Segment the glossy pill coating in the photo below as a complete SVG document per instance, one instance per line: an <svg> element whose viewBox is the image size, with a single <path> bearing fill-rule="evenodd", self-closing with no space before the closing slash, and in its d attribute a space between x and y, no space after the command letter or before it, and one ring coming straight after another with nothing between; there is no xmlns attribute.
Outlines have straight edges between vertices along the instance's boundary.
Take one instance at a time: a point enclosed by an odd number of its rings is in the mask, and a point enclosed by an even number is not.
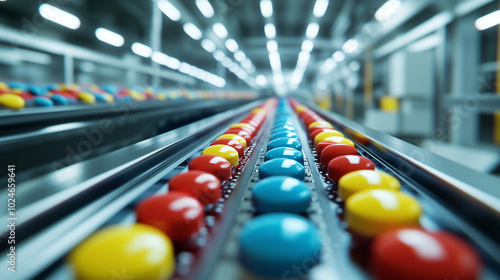
<svg viewBox="0 0 500 280"><path fill-rule="evenodd" d="M290 159L294 160L302 164L304 164L303 154L299 151L295 149L291 148L283 147L279 147L281 148L276 148L268 151L265 155L265 160L267 161L273 159L281 158Z"/></svg>
<svg viewBox="0 0 500 280"><path fill-rule="evenodd" d="M152 226L162 231L175 243L188 241L192 235L196 233L205 226L205 217L202 204L194 197L185 193L170 190L167 194L152 196L139 203L135 210L137 218L137 222Z"/></svg>
<svg viewBox="0 0 500 280"><path fill-rule="evenodd" d="M299 139L299 137L297 133L293 132L275 132L277 133L273 133L270 138L272 140L279 138L292 138Z"/></svg>
<svg viewBox="0 0 500 280"><path fill-rule="evenodd" d="M245 139L247 144L251 143L251 141L253 138L252 134L250 132L243 130L235 128L231 129L230 129L223 133L226 134L235 134L244 138Z"/></svg>
<svg viewBox="0 0 500 280"><path fill-rule="evenodd" d="M220 156L226 159L232 165L230 166L234 166L238 165L239 158L238 151L232 147L225 145L213 145L203 150L202 154L205 155L213 155Z"/></svg>
<svg viewBox="0 0 500 280"><path fill-rule="evenodd" d="M345 220L351 231L370 237L372 237L387 230L400 227L411 226L418 226L420 216L422 211L419 203L416 199L409 195L404 193L385 190L367 190L356 193L348 198L345 205Z"/></svg>
<svg viewBox="0 0 500 280"><path fill-rule="evenodd" d="M380 171L374 170L360 170L352 172L345 175L339 180L338 185L338 196L344 200L348 199L351 195L364 190L377 189L381 189L393 191L399 191L401 186L398 180L394 177L386 173Z"/></svg>
<svg viewBox="0 0 500 280"><path fill-rule="evenodd" d="M272 133L279 132L279 130L287 129L288 130L293 130L291 131L295 130L295 127L292 125L286 124L284 125L277 125L273 126Z"/></svg>
<svg viewBox="0 0 500 280"><path fill-rule="evenodd" d="M238 135L234 134L224 134L216 138L216 140L223 139L230 139L235 140L243 144L244 145L244 149L246 149L247 145L246 140L242 137Z"/></svg>
<svg viewBox="0 0 500 280"><path fill-rule="evenodd" d="M337 181L343 176L351 172L359 170L374 170L375 166L373 162L367 158L356 155L346 155L344 156L339 156L331 160L328 164L328 175L332 180Z"/></svg>
<svg viewBox="0 0 500 280"><path fill-rule="evenodd" d="M234 148L238 153L239 158L243 157L245 149L243 144L237 140L229 139L225 138L227 139L220 139L216 140L210 144L210 146L217 145L226 145Z"/></svg>
<svg viewBox="0 0 500 280"><path fill-rule="evenodd" d="M168 183L169 190L182 192L190 195L198 199L204 206L215 203L221 198L221 183L219 179L213 175L209 173L202 171L190 171L178 174L170 179Z"/></svg>
<svg viewBox="0 0 500 280"><path fill-rule="evenodd" d="M357 155L357 149L349 145L345 144L330 144L325 148L321 151L320 158L320 162L326 165L328 165L331 160L337 157L347 155Z"/></svg>
<svg viewBox="0 0 500 280"><path fill-rule="evenodd" d="M354 147L355 146L354 143L350 140L346 138L338 136L329 136L331 137L327 137L322 141L328 141L335 142L339 144L346 144Z"/></svg>
<svg viewBox="0 0 500 280"><path fill-rule="evenodd" d="M280 159L272 159L262 164L259 169L259 178L261 179L274 176L289 176L295 178L302 181L305 177L305 169L303 165L295 160L278 158Z"/></svg>
<svg viewBox="0 0 500 280"><path fill-rule="evenodd" d="M95 104L96 100L95 96L93 94L86 92L81 92L79 93L78 94L78 99L87 104Z"/></svg>
<svg viewBox="0 0 500 280"><path fill-rule="evenodd" d="M343 137L343 135L341 132L337 131L325 131L327 132L322 132L316 135L314 139L314 144L315 148L320 142L326 141L327 138L332 137Z"/></svg>
<svg viewBox="0 0 500 280"><path fill-rule="evenodd" d="M59 94L55 94L51 96L51 100L56 104L61 105L65 105L69 104L69 103L68 99L64 96Z"/></svg>
<svg viewBox="0 0 500 280"><path fill-rule="evenodd" d="M39 96L37 96L33 98L34 104L38 106L45 107L51 107L55 104L54 103L51 99L45 97Z"/></svg>
<svg viewBox="0 0 500 280"><path fill-rule="evenodd" d="M313 140L319 133L331 131L337 131L331 128L320 128L314 127L309 133L309 138Z"/></svg>
<svg viewBox="0 0 500 280"><path fill-rule="evenodd" d="M295 214L279 213L272 213L259 216L251 220L244 225L239 236L239 257L242 264L250 273L259 277L280 278L285 275L291 279L298 277L297 272L291 269L295 266L303 268L302 273L307 273L307 269L320 262L321 254L321 245L318 231L312 223L303 217ZM304 260L308 260L307 266L303 266Z"/></svg>
<svg viewBox="0 0 500 280"><path fill-rule="evenodd" d="M441 231L435 232L431 232L416 228L403 228L385 232L376 237L371 247L371 269L376 279L395 279L416 280L425 279L433 280L450 279L473 280L480 279L480 275L482 264L480 258L473 248L459 238L449 233Z"/></svg>
<svg viewBox="0 0 500 280"><path fill-rule="evenodd" d="M333 127L329 122L323 121L317 121L310 123L308 126L308 128L309 130L313 128L314 127L320 126L324 127L333 128Z"/></svg>
<svg viewBox="0 0 500 280"><path fill-rule="evenodd" d="M5 93L7 94L1 94L0 97L0 105L7 108L12 109L21 109L25 107L25 100L21 97L15 94Z"/></svg>
<svg viewBox="0 0 500 280"><path fill-rule="evenodd" d="M122 225L105 228L92 235L75 248L69 255L68 259L74 270L77 279L83 280L106 279L115 279L117 274L126 273L127 277L139 280L157 280L169 278L174 273L175 262L174 249L171 241L164 233L150 226L141 224L135 224L130 226Z"/></svg>
<svg viewBox="0 0 500 280"><path fill-rule="evenodd" d="M200 155L190 161L188 166L189 170L197 170L207 172L215 176L222 182L230 179L231 175L231 166L229 162L224 158L219 156L211 155Z"/></svg>
<svg viewBox="0 0 500 280"><path fill-rule="evenodd" d="M248 128L249 127L240 126L242 127L237 127L229 128L228 131L236 130L240 131L242 130L248 133L253 136L256 134L256 130Z"/></svg>
<svg viewBox="0 0 500 280"><path fill-rule="evenodd" d="M328 146L334 144L339 144L338 142L330 141L325 141L318 143L318 145L316 147L316 151L318 155L321 155L322 151Z"/></svg>
<svg viewBox="0 0 500 280"><path fill-rule="evenodd" d="M282 212L302 214L306 213L306 209L309 207L311 198L311 191L304 183L294 178L282 176L275 176L261 180L255 185L252 191L252 203L258 213Z"/></svg>
<svg viewBox="0 0 500 280"><path fill-rule="evenodd" d="M294 138L278 138L273 140L268 143L268 150L275 149L273 148L286 147L293 148L301 152L302 146L300 142L300 141Z"/></svg>

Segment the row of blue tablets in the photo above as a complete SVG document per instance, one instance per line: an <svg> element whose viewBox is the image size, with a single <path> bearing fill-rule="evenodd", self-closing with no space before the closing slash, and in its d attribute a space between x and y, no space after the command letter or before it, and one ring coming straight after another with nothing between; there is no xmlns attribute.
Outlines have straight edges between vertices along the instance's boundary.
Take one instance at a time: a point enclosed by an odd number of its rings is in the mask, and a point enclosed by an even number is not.
<svg viewBox="0 0 500 280"><path fill-rule="evenodd" d="M256 276L273 279L297 279L294 277L303 277L302 273L320 261L321 245L317 227L305 217L306 211L310 206L311 196L311 191L303 181L305 177L304 159L298 133L289 112L288 104L281 100L277 109L276 117L265 157L265 162L259 168L259 181L252 190L252 203L257 212L257 216L244 225L239 238L239 248L241 262L248 272ZM303 268L299 270L293 268L297 267ZM303 266L307 261L307 268Z"/></svg>

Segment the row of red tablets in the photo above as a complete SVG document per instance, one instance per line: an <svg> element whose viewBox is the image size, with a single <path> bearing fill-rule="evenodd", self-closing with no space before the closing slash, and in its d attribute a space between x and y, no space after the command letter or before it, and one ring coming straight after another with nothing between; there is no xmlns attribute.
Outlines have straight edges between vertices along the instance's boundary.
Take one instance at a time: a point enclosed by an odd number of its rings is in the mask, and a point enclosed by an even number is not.
<svg viewBox="0 0 500 280"><path fill-rule="evenodd" d="M294 100L290 100L290 104L307 128L312 145L318 156L317 160L320 172L324 172L333 185L327 189L332 199L346 212L342 216L352 237L351 245L369 250L369 265L371 273L375 279L391 280L402 279L408 280L433 279L437 280L448 279L479 279L482 268L481 259L471 246L455 235L444 231L430 231L419 226L422 209L419 202L411 196L400 191L400 183L395 177L375 169L375 164L367 158L359 155L354 143L337 130L328 122L312 110Z"/></svg>
<svg viewBox="0 0 500 280"><path fill-rule="evenodd" d="M203 234L207 235L206 213L214 214L215 205L223 206L225 199L229 197L229 193L224 194L223 186L237 177L237 171L241 169L245 163L254 138L263 124L268 114L276 105L276 100L270 99L254 109L238 123L233 124L204 150L201 155L194 158L189 162L188 171L176 175L169 180L167 193L148 197L139 203L135 209L137 224L132 226L114 226L109 229L102 229L80 244L70 255L70 261L75 269L79 279L113 279L113 271L127 270L127 275L139 279L167 279L175 273L175 256L174 251L195 250L196 242ZM154 245L151 238L145 237L155 235L157 241ZM154 260L147 258L157 254ZM130 251L131 246L136 249Z"/></svg>

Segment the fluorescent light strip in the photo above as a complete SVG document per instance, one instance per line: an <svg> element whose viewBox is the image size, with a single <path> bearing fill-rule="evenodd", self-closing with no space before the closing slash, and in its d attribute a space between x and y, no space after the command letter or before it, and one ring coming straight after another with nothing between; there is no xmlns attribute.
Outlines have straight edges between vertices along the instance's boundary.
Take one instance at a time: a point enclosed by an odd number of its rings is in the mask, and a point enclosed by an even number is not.
<svg viewBox="0 0 500 280"><path fill-rule="evenodd" d="M167 0L161 0L157 2L157 6L170 20L175 21L179 21L181 17L181 14L179 10Z"/></svg>
<svg viewBox="0 0 500 280"><path fill-rule="evenodd" d="M498 10L481 17L476 20L474 24L476 28L477 29L481 31L492 27L500 24L500 10Z"/></svg>
<svg viewBox="0 0 500 280"><path fill-rule="evenodd" d="M214 16L214 10L212 6L208 0L196 0L196 4L201 13L207 18L210 18Z"/></svg>
<svg viewBox="0 0 500 280"><path fill-rule="evenodd" d="M342 50L346 53L352 53L358 49L359 45L358 41L354 39L349 39L351 40L346 41L342 47Z"/></svg>
<svg viewBox="0 0 500 280"><path fill-rule="evenodd" d="M399 0L389 0L380 7L375 13L375 19L380 22L386 21L388 19L398 11L401 6L401 1Z"/></svg>
<svg viewBox="0 0 500 280"><path fill-rule="evenodd" d="M79 18L69 13L51 5L47 4L43 4L39 6L39 11L42 16L46 19L68 28L75 30L82 26Z"/></svg>
<svg viewBox="0 0 500 280"><path fill-rule="evenodd" d="M186 23L183 25L183 29L188 36L195 40L200 40L202 37L202 33L200 29L195 25L192 23Z"/></svg>
<svg viewBox="0 0 500 280"><path fill-rule="evenodd" d="M329 2L328 0L317 0L314 6L313 11L313 15L318 18L322 17L325 13L327 9Z"/></svg>
<svg viewBox="0 0 500 280"><path fill-rule="evenodd" d="M265 35L268 39L274 39L276 35L276 30L275 25L271 23L266 23L264 27Z"/></svg>
<svg viewBox="0 0 500 280"><path fill-rule="evenodd" d="M124 37L119 34L104 28L100 27L95 30L95 34L97 38L101 41L114 46L119 47L123 46L124 42Z"/></svg>
<svg viewBox="0 0 500 280"><path fill-rule="evenodd" d="M203 39L201 43L202 47L207 51L212 53L216 51L216 46L214 42L208 39Z"/></svg>
<svg viewBox="0 0 500 280"><path fill-rule="evenodd" d="M278 46L276 41L274 40L269 40L267 43L267 49L270 53L275 52L279 51L278 50Z"/></svg>
<svg viewBox="0 0 500 280"><path fill-rule="evenodd" d="M306 37L310 39L314 39L317 35L319 31L319 27L318 23L310 23L307 28L306 31Z"/></svg>
<svg viewBox="0 0 500 280"><path fill-rule="evenodd" d="M182 62L175 58L160 52L154 52L150 58L155 62L161 64L185 74L191 76L209 83L218 87L223 87L226 83L225 79L222 78L197 67L184 62Z"/></svg>
<svg viewBox="0 0 500 280"><path fill-rule="evenodd" d="M229 39L225 41L225 45L228 50L234 53L235 52L237 51L239 47L237 43L234 39Z"/></svg>
<svg viewBox="0 0 500 280"><path fill-rule="evenodd" d="M280 57L279 53L275 52L271 53L270 52L269 56L271 67L273 70L274 71L280 71L281 69L281 64Z"/></svg>
<svg viewBox="0 0 500 280"><path fill-rule="evenodd" d="M243 51L239 50L238 51L234 53L234 56L237 61L242 62L246 60L246 56Z"/></svg>
<svg viewBox="0 0 500 280"><path fill-rule="evenodd" d="M261 12L264 18L269 18L272 16L273 12L273 8L271 0L261 0L260 5Z"/></svg>
<svg viewBox="0 0 500 280"><path fill-rule="evenodd" d="M147 58L151 56L152 54L152 49L148 46L145 45L141 43L136 42L131 45L131 50L136 54L143 57Z"/></svg>
<svg viewBox="0 0 500 280"><path fill-rule="evenodd" d="M305 52L310 52L312 51L314 47L314 43L310 40L307 40L303 41L303 42L301 46L301 50Z"/></svg>
<svg viewBox="0 0 500 280"><path fill-rule="evenodd" d="M213 56L217 61L222 62L226 57L226 56L223 51L218 50L213 53Z"/></svg>
<svg viewBox="0 0 500 280"><path fill-rule="evenodd" d="M214 32L220 39L224 39L228 36L228 32L224 25L221 23L215 23L212 27L212 28Z"/></svg>

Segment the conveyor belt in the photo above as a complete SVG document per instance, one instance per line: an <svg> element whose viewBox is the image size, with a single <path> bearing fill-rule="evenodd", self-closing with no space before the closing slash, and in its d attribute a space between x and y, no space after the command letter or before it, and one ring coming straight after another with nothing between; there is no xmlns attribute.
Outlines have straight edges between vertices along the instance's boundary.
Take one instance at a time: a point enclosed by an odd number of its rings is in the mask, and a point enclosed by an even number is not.
<svg viewBox="0 0 500 280"><path fill-rule="evenodd" d="M225 129L253 107L253 103L239 109L218 115L91 160L71 166L32 182L27 182L19 192L19 217L24 221L17 230L21 242L17 251L31 267L20 267L15 279L28 279L38 275L42 279L68 279L71 273L64 262L64 255L79 242L103 225L119 223L134 223L135 217L132 210L139 201L152 194L165 192L165 183L174 175L186 170L186 159L195 157ZM498 279L500 264L498 235L500 219L498 207L500 194L494 187L500 185L499 180L467 169L389 136L365 128L329 112L310 106L354 142L360 155L372 160L378 169L393 175L400 180L404 192L416 197L424 208L424 215L421 219L422 226L429 229L444 229L463 237L480 252L487 265L481 279ZM227 198L221 213L209 227L209 234L201 239L205 243L194 257L188 254L178 255L178 270L174 279L212 279L239 279L250 276L242 270L236 259L236 238L241 226L256 213L251 202L251 190L259 180L258 171L263 162L270 135L270 126L274 112L270 112L267 120L247 150L243 165L239 166L232 180L224 183L223 187L234 191L225 194ZM315 163L318 156L307 137L305 129L295 114L291 114L302 144L307 177L304 181L313 193L311 206L306 216L319 228L323 248L321 260L308 277L313 280L334 279L371 279L363 264L366 260L363 251L353 250L350 245L350 236L338 214L339 206L332 201L328 194L333 185L325 176L321 166ZM39 190L41 185L49 186L45 192ZM0 277L11 276L2 271ZM36 209L40 209L35 214L31 209ZM86 202L79 205L73 202ZM425 158L414 158L421 155Z"/></svg>

